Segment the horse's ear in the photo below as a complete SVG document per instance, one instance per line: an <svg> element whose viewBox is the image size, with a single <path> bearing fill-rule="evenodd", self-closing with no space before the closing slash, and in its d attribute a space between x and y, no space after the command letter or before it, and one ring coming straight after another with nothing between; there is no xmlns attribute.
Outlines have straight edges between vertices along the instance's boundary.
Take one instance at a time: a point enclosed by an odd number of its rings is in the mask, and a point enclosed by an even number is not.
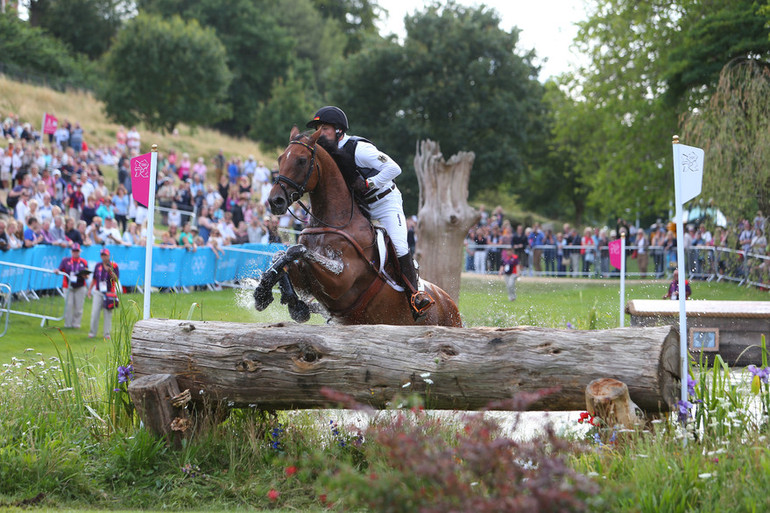
<svg viewBox="0 0 770 513"><path fill-rule="evenodd" d="M299 133L299 130L297 126L295 125L294 124L290 133L290 141L294 139Z"/></svg>
<svg viewBox="0 0 770 513"><path fill-rule="evenodd" d="M320 128L314 132L310 137L310 145L314 147L321 134L321 130Z"/></svg>

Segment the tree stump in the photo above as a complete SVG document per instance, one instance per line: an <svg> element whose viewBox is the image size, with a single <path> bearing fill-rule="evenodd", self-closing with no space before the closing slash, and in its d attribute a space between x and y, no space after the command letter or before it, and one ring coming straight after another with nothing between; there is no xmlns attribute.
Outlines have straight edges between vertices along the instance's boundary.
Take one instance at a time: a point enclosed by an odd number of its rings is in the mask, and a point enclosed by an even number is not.
<svg viewBox="0 0 770 513"><path fill-rule="evenodd" d="M164 436L173 446L181 447L181 440L190 435L191 422L184 406L190 401L189 389L181 394L176 377L170 374L153 374L140 377L129 384L128 391L139 415L148 430L158 436Z"/></svg>
<svg viewBox="0 0 770 513"><path fill-rule="evenodd" d="M474 152L461 152L451 157L448 162L444 160L438 143L430 140L418 142L414 163L419 186L418 224L415 231L417 238L415 256L420 266L421 277L437 285L446 291L455 302L459 300L460 280L464 255L460 250L468 231L480 218L479 212L468 205L468 189L470 174L475 158Z"/></svg>
<svg viewBox="0 0 770 513"><path fill-rule="evenodd" d="M585 391L587 412L603 421L605 427L612 427L619 425L631 430L641 422L636 413L637 407L630 398L628 386L619 380L610 378L600 378L590 382Z"/></svg>

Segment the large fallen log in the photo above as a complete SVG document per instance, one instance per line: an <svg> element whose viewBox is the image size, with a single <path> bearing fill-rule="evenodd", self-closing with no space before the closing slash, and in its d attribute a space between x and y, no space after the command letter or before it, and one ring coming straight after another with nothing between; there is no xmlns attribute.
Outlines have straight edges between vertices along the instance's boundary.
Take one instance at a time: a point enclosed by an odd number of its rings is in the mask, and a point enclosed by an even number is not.
<svg viewBox="0 0 770 513"><path fill-rule="evenodd" d="M614 378L626 383L632 400L646 413L669 411L676 400L679 374L678 335L671 327L627 328L591 331L523 327L509 328L460 328L401 326L322 326L287 324L252 324L151 319L137 322L133 331L132 350L135 377L157 374L174 374L181 390L189 389L195 402L204 397L236 406L254 406L269 410L327 407L331 404L319 391L325 386L351 395L358 401L381 409L396 396L417 393L425 396L430 409L479 410L494 401L508 400L516 394L558 386L562 390L531 405L534 410L584 410L586 386L596 378Z"/></svg>

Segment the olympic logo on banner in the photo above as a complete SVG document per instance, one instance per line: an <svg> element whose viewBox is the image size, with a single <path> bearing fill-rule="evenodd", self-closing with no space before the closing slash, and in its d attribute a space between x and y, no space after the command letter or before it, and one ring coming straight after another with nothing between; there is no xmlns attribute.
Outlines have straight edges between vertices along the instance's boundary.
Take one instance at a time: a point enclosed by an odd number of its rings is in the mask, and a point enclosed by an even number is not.
<svg viewBox="0 0 770 513"><path fill-rule="evenodd" d="M134 177L141 178L149 178L150 174L150 162L146 160L140 159L136 159L134 167Z"/></svg>
<svg viewBox="0 0 770 513"><path fill-rule="evenodd" d="M197 256L192 259L191 267L194 274L201 274L205 270L206 264L205 257Z"/></svg>
<svg viewBox="0 0 770 513"><path fill-rule="evenodd" d="M57 262L58 260L56 256L50 255L49 256L45 256L42 260L41 265L41 267L48 269L53 269L57 267Z"/></svg>

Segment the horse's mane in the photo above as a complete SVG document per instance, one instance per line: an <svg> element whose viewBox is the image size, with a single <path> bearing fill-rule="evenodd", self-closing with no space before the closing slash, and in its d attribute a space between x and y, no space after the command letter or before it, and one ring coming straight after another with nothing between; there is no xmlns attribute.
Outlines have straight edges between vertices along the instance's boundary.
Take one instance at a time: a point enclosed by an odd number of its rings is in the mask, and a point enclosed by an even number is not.
<svg viewBox="0 0 770 513"><path fill-rule="evenodd" d="M344 180L355 201L366 218L370 219L368 207L363 197L355 191L353 185L360 176L356 168L354 157L345 151L341 149L335 144L324 137L320 137L316 143L330 155L337 165Z"/></svg>

